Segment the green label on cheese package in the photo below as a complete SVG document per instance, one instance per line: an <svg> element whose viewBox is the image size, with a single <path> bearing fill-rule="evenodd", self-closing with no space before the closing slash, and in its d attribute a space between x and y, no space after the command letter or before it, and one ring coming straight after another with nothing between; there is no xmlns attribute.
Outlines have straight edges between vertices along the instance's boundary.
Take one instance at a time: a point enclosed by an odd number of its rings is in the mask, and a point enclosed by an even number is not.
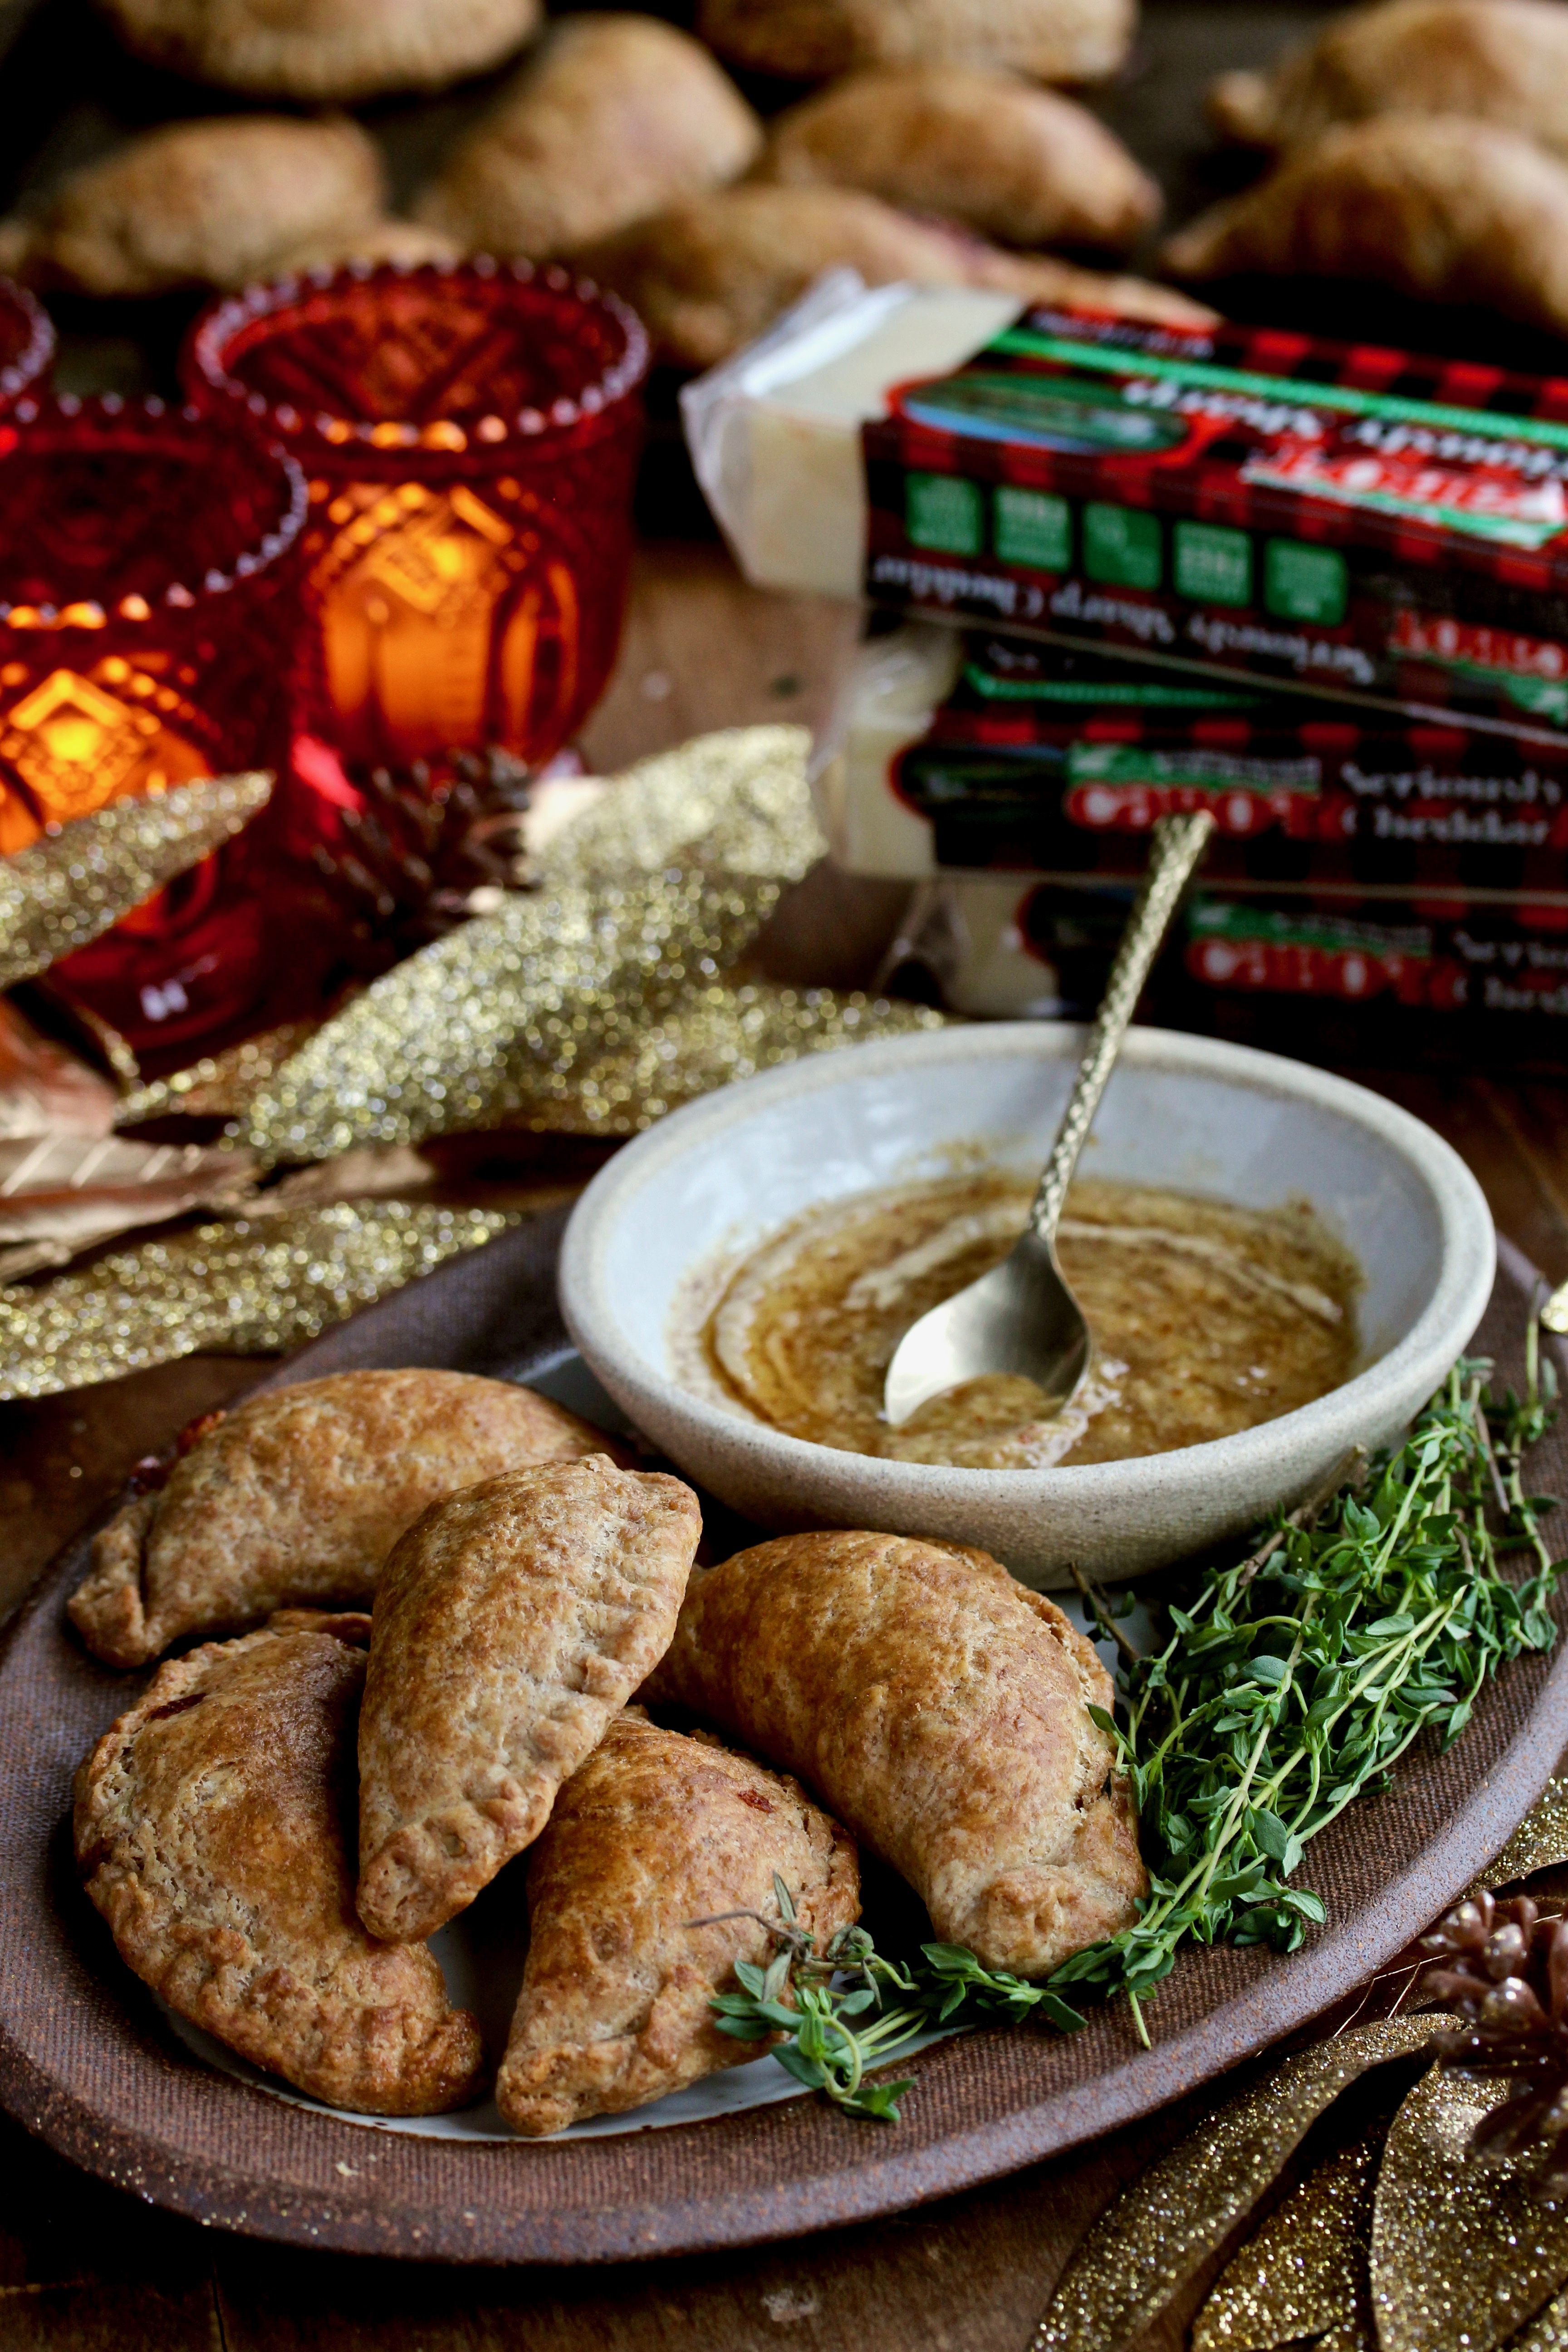
<svg viewBox="0 0 1568 2352"><path fill-rule="evenodd" d="M1252 551L1249 534L1238 529L1183 520L1173 527L1173 579L1177 593L1194 601L1243 607L1252 601Z"/></svg>
<svg viewBox="0 0 1568 2352"><path fill-rule="evenodd" d="M1283 539L1270 539L1266 545L1264 565L1266 609L1277 617L1335 626L1343 622L1348 596L1348 572L1344 557L1336 550Z"/></svg>
<svg viewBox="0 0 1568 2352"><path fill-rule="evenodd" d="M1082 509L1083 569L1096 583L1151 590L1160 587L1163 570L1162 529L1158 518L1142 509L1090 501Z"/></svg>
<svg viewBox="0 0 1568 2352"><path fill-rule="evenodd" d="M994 551L1000 560L1052 572L1068 570L1072 560L1071 510L1066 499L1052 494L1005 486L994 491Z"/></svg>
<svg viewBox="0 0 1568 2352"><path fill-rule="evenodd" d="M923 549L967 556L978 556L983 545L983 497L977 485L963 478L918 472L908 475L906 488L906 530L911 543Z"/></svg>

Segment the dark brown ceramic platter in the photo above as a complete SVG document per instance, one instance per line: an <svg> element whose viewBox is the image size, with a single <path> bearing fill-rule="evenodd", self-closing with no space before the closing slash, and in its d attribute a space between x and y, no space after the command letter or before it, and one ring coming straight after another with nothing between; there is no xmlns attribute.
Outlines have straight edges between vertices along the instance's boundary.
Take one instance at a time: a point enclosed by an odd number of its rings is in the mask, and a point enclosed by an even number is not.
<svg viewBox="0 0 1568 2352"><path fill-rule="evenodd" d="M1256 1951L1189 1952L1149 2012L1154 2049L1137 2049L1123 2009L1102 2010L1071 2038L1025 2031L960 2036L911 2062L916 2083L895 2128L848 2121L810 2096L691 2126L554 2144L464 2143L374 2131L284 2103L203 2064L173 2037L145 1990L121 1966L76 1884L68 1835L70 1773L137 1685L91 1663L66 1629L62 1603L85 1567L85 1539L62 1555L9 1634L0 1665L0 2103L68 2158L144 2198L225 2229L341 2250L451 2261L584 2262L705 2249L781 2237L884 2213L1000 2175L1148 2113L1302 2025L1390 1958L1484 1866L1540 1791L1568 1737L1568 1653L1509 1667L1479 1705L1471 1730L1446 1758L1428 1748L1406 1759L1392 1792L1362 1804L1314 1844L1303 1877L1326 1897L1331 1925L1288 1960ZM570 1352L552 1304L559 1218L519 1229L347 1323L290 1360L271 1381L353 1367L440 1364L519 1376L563 1360ZM1478 1341L1516 1381L1531 1270L1510 1252ZM1564 1492L1568 1444L1552 1436L1536 1457L1532 1486Z"/></svg>

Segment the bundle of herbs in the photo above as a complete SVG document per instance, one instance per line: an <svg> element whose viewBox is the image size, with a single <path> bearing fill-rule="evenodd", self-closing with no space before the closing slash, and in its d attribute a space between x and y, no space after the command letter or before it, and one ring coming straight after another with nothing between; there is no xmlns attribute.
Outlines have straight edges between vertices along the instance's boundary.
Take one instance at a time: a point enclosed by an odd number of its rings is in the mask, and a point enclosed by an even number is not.
<svg viewBox="0 0 1568 2352"><path fill-rule="evenodd" d="M1554 1412L1555 1377L1531 1326L1525 1396L1489 1394L1487 1363L1460 1361L1416 1420L1405 1444L1341 1486L1323 1508L1296 1513L1248 1559L1209 1575L1190 1608L1169 1607L1170 1638L1157 1654L1130 1660L1122 1676L1125 1721L1099 1718L1114 1736L1138 1805L1152 1891L1135 1927L1068 1961L1052 1982L1129 1996L1142 2034L1140 1999L1169 1973L1183 1941L1263 1943L1289 1952L1326 1913L1319 1895L1290 1884L1308 1843L1357 1798L1387 1787L1394 1764L1429 1727L1447 1747L1463 1733L1480 1689L1499 1664L1556 1641L1549 1605L1557 1572L1539 1524L1552 1499L1525 1493L1522 1460ZM1524 1555L1518 1581L1504 1571L1510 1554Z"/></svg>
<svg viewBox="0 0 1568 2352"><path fill-rule="evenodd" d="M910 1963L879 1956L863 1929L848 1930L819 1957L796 1927L783 1887L773 1965L740 1970L741 1990L715 2000L721 2028L743 2040L782 2034L774 2053L793 2073L852 2111L893 2120L904 2084L870 2084L865 2077L923 2033L950 2025L1039 2021L1069 2029L1083 2021L1066 1998L1127 1996L1140 2037L1148 2041L1141 2003L1170 1971L1184 1941L1264 1944L1289 1952L1326 1913L1320 1896L1292 1881L1310 1843L1357 1798L1386 1787L1396 1761L1428 1729L1447 1746L1462 1734L1481 1688L1499 1664L1556 1641L1549 1605L1558 1572L1539 1525L1553 1500L1526 1492L1522 1459L1555 1415L1555 1378L1531 1327L1524 1396L1491 1394L1487 1362L1460 1360L1395 1450L1346 1468L1326 1495L1286 1518L1247 1559L1207 1572L1186 1605L1167 1604L1168 1637L1158 1652L1140 1656L1097 1603L1123 1655L1117 1717L1093 1710L1115 1743L1139 1807L1151 1888L1135 1926L1076 1955L1041 1986L985 1969L972 1952L931 1943Z"/></svg>

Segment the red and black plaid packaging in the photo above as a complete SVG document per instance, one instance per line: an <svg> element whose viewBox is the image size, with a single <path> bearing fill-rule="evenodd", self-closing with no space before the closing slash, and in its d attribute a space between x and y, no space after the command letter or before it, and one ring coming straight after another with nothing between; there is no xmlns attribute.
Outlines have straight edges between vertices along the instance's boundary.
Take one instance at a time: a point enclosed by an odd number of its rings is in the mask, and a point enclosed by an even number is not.
<svg viewBox="0 0 1568 2352"><path fill-rule="evenodd" d="M895 387L887 418L862 427L869 514L865 589L879 604L1112 648L1304 690L1393 705L1418 718L1458 710L1484 726L1550 731L1568 725L1568 382L1237 326L1197 334L1035 309L949 376Z"/></svg>
<svg viewBox="0 0 1568 2352"><path fill-rule="evenodd" d="M1204 870L1208 881L1258 888L1310 886L1399 895L1426 889L1568 895L1568 740L1539 741L1520 735L1234 686L1016 637L903 627L864 646L847 695L840 738L818 793L835 856L852 871L915 880L942 872L1029 874L1084 881L1136 876L1147 857L1147 835L1159 815L1208 807L1217 823ZM918 675L931 692L910 690Z"/></svg>

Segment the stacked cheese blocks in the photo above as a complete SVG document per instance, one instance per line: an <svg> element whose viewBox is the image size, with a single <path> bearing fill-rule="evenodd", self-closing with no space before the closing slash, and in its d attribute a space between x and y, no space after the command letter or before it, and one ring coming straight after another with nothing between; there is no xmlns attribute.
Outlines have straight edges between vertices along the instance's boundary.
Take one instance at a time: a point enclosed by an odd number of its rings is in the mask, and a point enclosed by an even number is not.
<svg viewBox="0 0 1568 2352"><path fill-rule="evenodd" d="M819 749L817 791L835 854L850 870L923 884L908 943L963 1012L1074 1012L1093 1000L1156 817L1211 806L1217 836L1166 977L1168 1008L1188 1021L1244 996L1275 1026L1283 997L1379 1007L1468 1038L1475 1020L1550 1053L1568 995L1568 383L1252 329L1178 329L1022 305L992 293L863 288L827 280L773 335L686 392L687 427L700 479L744 570L760 584L866 599L873 614L837 722Z"/></svg>

